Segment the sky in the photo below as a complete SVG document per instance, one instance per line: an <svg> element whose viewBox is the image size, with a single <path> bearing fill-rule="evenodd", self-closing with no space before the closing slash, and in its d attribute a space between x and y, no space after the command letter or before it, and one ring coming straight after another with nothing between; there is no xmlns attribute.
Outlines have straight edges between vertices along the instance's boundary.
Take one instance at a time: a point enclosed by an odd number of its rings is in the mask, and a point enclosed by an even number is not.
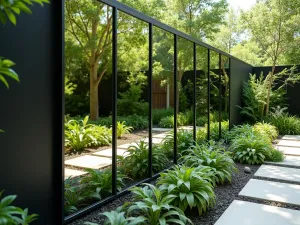
<svg viewBox="0 0 300 225"><path fill-rule="evenodd" d="M228 0L228 1L230 5L231 6L236 9L240 9L239 8L243 10L247 10L248 9L253 5L255 4L256 0Z"/></svg>

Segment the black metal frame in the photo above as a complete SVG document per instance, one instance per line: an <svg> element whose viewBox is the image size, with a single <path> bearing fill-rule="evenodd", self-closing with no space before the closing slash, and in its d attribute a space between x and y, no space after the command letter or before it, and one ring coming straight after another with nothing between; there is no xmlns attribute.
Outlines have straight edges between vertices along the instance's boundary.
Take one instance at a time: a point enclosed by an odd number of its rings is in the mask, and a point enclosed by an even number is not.
<svg viewBox="0 0 300 225"><path fill-rule="evenodd" d="M193 137L196 142L196 92L197 60L197 46L201 46L207 49L208 70L207 75L207 116L207 139L210 140L210 62L211 50L219 54L219 65L221 68L220 62L222 55L226 56L230 59L234 59L238 61L244 62L220 50L215 48L173 28L139 12L115 0L97 0L112 7L113 11L112 36L112 58L113 62L112 71L112 88L113 92L112 101L112 125L112 178L113 195L101 201L87 207L73 214L66 217L64 221L66 223L78 218L94 209L99 207L127 193L129 188L124 189L122 192L117 193L116 187L117 177L117 125L117 76L118 72L117 68L118 64L118 54L117 49L118 43L117 34L118 26L117 28L118 12L119 10L149 24L149 61L148 82L149 108L148 115L149 121L149 153L148 164L149 162L148 178L138 182L135 185L150 181L157 178L159 174L152 175L152 97L153 93L152 88L152 82L153 48L153 28L154 26L170 33L174 35L174 41L173 45L174 49L174 77L173 81L174 89L174 153L173 161L177 165L177 94L178 90L177 77L177 68L178 38L183 38L193 43L193 113ZM221 139L221 88L219 91L219 101L220 105L219 110L219 117L220 121L219 128L219 134ZM221 70L219 76L219 87L221 87ZM230 100L229 102L229 110L230 108ZM230 60L229 62L229 69L230 67Z"/></svg>

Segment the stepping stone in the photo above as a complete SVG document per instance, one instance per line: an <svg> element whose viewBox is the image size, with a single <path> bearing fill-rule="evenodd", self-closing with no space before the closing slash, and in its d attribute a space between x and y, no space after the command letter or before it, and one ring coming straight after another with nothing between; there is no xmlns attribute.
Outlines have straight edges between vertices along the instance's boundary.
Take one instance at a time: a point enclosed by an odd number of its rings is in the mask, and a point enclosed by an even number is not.
<svg viewBox="0 0 300 225"><path fill-rule="evenodd" d="M267 165L262 165L256 172L254 175L255 176L270 178L276 179L289 181L300 182L300 169L290 168L277 166Z"/></svg>
<svg viewBox="0 0 300 225"><path fill-rule="evenodd" d="M292 147L296 147L300 148L300 143L299 141L287 140L281 140L276 144L279 146Z"/></svg>
<svg viewBox="0 0 300 225"><path fill-rule="evenodd" d="M152 143L155 144L160 144L163 140L164 139L156 138L152 138ZM141 139L144 140L147 144L149 141L149 139L147 138L145 139Z"/></svg>
<svg viewBox="0 0 300 225"><path fill-rule="evenodd" d="M112 164L112 160L110 158L94 156L86 155L84 156L83 156L65 161L65 165L67 165L81 168L85 168L98 169L106 167Z"/></svg>
<svg viewBox="0 0 300 225"><path fill-rule="evenodd" d="M234 200L230 206L226 210L214 225L300 225L300 211L266 205L242 201Z"/></svg>
<svg viewBox="0 0 300 225"><path fill-rule="evenodd" d="M180 126L179 128L178 126L178 130L182 129L187 130L193 130L193 126Z"/></svg>
<svg viewBox="0 0 300 225"><path fill-rule="evenodd" d="M169 134L167 133L160 133L162 134L153 135L153 138L164 138Z"/></svg>
<svg viewBox="0 0 300 225"><path fill-rule="evenodd" d="M298 156L286 155L284 161L280 162L264 162L267 164L273 164L280 165L293 166L300 167L300 156Z"/></svg>
<svg viewBox="0 0 300 225"><path fill-rule="evenodd" d="M300 204L300 185L296 185L276 182L267 181L254 179L250 179L249 181L242 190L239 194L239 196L249 197L252 198L260 200L267 200L281 203L285 203L299 206Z"/></svg>
<svg viewBox="0 0 300 225"><path fill-rule="evenodd" d="M133 146L132 145L137 147L138 146L136 142L134 142L132 143L125 144L118 146L117 147L117 148L124 149L128 149L129 146Z"/></svg>
<svg viewBox="0 0 300 225"><path fill-rule="evenodd" d="M103 150L93 153L93 155L98 156L100 156L112 158L112 149L107 149ZM120 156L125 156L129 154L125 149L117 149L117 155Z"/></svg>
<svg viewBox="0 0 300 225"><path fill-rule="evenodd" d="M284 135L282 139L287 140L300 141L300 135Z"/></svg>
<svg viewBox="0 0 300 225"><path fill-rule="evenodd" d="M64 179L68 179L70 177L74 177L81 176L87 173L88 172L85 172L77 170L65 168L64 173L65 173L64 178Z"/></svg>
<svg viewBox="0 0 300 225"><path fill-rule="evenodd" d="M289 155L300 156L300 148L291 147L277 146L275 148L281 151L286 155Z"/></svg>
<svg viewBox="0 0 300 225"><path fill-rule="evenodd" d="M152 128L153 131L160 131L161 132L174 130L171 128Z"/></svg>

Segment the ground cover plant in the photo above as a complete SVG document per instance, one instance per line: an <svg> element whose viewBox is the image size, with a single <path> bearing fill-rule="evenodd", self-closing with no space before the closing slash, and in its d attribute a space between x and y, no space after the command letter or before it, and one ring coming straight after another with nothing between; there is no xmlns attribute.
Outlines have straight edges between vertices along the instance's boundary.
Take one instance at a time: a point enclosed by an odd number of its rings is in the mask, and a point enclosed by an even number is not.
<svg viewBox="0 0 300 225"><path fill-rule="evenodd" d="M172 195L171 201L170 203L177 207L179 207L182 211L186 211L188 207L191 209L195 207L198 211L199 215L206 211L208 208L213 206L215 202L215 197L212 184L207 180L211 179L208 176L204 178L202 177L203 175L199 169L187 167L188 166L175 166L174 168L164 173L161 173L157 183L165 195Z"/></svg>
<svg viewBox="0 0 300 225"><path fill-rule="evenodd" d="M183 163L187 166L192 167L197 167L200 165L207 166L212 168L214 172L214 184L217 184L227 182L231 182L232 173L237 171L235 164L231 157L231 153L227 151L223 145L219 143L213 141L209 141L209 142L201 144L197 144L193 146L186 150L180 160Z"/></svg>
<svg viewBox="0 0 300 225"><path fill-rule="evenodd" d="M132 178L143 178L147 176L148 174L148 166L149 152L149 148L148 144L144 141L140 141L134 145L129 146L127 150L128 154L128 156L118 156L118 162L120 165L120 171L121 171L128 176ZM153 173L156 173L162 171L165 167L166 164L168 164L168 160L164 153L162 149L154 146L152 150L152 165Z"/></svg>
<svg viewBox="0 0 300 225"><path fill-rule="evenodd" d="M184 214L182 210L171 204L171 203L176 196L171 194L164 195L161 189L154 186L150 184L145 184L145 186L141 188L139 187L135 187L130 190L134 193L134 199L136 200L128 209L129 215L133 211L138 211L143 215L145 219L145 223L150 225L165 224L179 224L181 225L190 224L191 222Z"/></svg>
<svg viewBox="0 0 300 225"><path fill-rule="evenodd" d="M134 127L126 126L125 121L121 122L118 121L117 124L117 137L119 138L123 138L121 137L125 134L130 134L132 132L133 128Z"/></svg>

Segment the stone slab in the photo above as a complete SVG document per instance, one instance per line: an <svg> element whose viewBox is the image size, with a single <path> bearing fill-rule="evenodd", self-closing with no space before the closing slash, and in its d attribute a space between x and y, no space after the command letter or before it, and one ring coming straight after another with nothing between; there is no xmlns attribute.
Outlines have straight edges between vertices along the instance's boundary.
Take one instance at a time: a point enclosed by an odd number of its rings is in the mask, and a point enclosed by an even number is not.
<svg viewBox="0 0 300 225"><path fill-rule="evenodd" d="M267 162L267 161L264 163L268 164L283 165L287 166L291 166L300 167L300 156L286 155L284 161L280 162Z"/></svg>
<svg viewBox="0 0 300 225"><path fill-rule="evenodd" d="M117 146L117 148L124 149L128 149L128 147L133 145L134 146L138 146L136 142L132 142L134 143L130 143Z"/></svg>
<svg viewBox="0 0 300 225"><path fill-rule="evenodd" d="M98 156L107 157L112 158L112 149L104 149L106 150L101 150L97 152L93 153L93 155ZM125 149L119 149L118 147L117 151L117 155L121 156L125 156L129 154Z"/></svg>
<svg viewBox="0 0 300 225"><path fill-rule="evenodd" d="M289 140L281 140L276 144L279 146L295 147L300 148L300 143L299 141Z"/></svg>
<svg viewBox="0 0 300 225"><path fill-rule="evenodd" d="M254 176L258 176L263 177L276 179L288 181L300 182L300 169L290 168L277 166L269 165L262 165L256 172L254 175Z"/></svg>
<svg viewBox="0 0 300 225"><path fill-rule="evenodd" d="M300 135L284 135L282 139L287 140L300 141Z"/></svg>
<svg viewBox="0 0 300 225"><path fill-rule="evenodd" d="M152 143L155 144L160 144L163 140L164 139L158 138L152 138ZM147 139L141 139L144 140L147 144L149 142L149 138L145 138Z"/></svg>
<svg viewBox="0 0 300 225"><path fill-rule="evenodd" d="M112 160L109 158L105 157L101 157L95 156L86 155L84 156L83 156L65 161L65 165L67 165L81 168L85 168L98 169L106 167L112 164Z"/></svg>
<svg viewBox="0 0 300 225"><path fill-rule="evenodd" d="M153 131L165 132L173 130L172 128L152 128Z"/></svg>
<svg viewBox="0 0 300 225"><path fill-rule="evenodd" d="M261 200L267 200L282 203L295 205L299 206L300 204L300 185L296 185L276 182L267 181L254 179L250 179L249 181L241 191L238 196L241 196L248 197Z"/></svg>
<svg viewBox="0 0 300 225"><path fill-rule="evenodd" d="M300 148L291 147L277 146L275 148L281 151L286 155L289 155L300 156Z"/></svg>
<svg viewBox="0 0 300 225"><path fill-rule="evenodd" d="M163 133L159 134L153 135L153 138L162 138L162 139L166 137L168 134L169 133Z"/></svg>
<svg viewBox="0 0 300 225"><path fill-rule="evenodd" d="M85 172L77 170L66 168L65 167L64 175L64 179L67 179L71 177L76 177L81 176L87 173L88 172Z"/></svg>
<svg viewBox="0 0 300 225"><path fill-rule="evenodd" d="M214 225L300 225L300 211L266 205L242 201L234 200L230 206L226 210Z"/></svg>

